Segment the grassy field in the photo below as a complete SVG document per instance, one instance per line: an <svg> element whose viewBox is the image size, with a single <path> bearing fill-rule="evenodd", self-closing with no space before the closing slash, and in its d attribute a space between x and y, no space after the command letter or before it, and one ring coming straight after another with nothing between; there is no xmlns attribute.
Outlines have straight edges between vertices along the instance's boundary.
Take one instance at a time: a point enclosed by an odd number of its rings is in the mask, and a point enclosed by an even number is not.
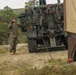
<svg viewBox="0 0 76 75"><path fill-rule="evenodd" d="M36 68L32 68L32 65L27 64L24 62L20 62L20 61L14 64L11 64L13 63L8 61L6 62L5 62L1 64L0 65L0 75L76 75L76 66L72 65L68 65L66 66L60 65L60 67L58 66L59 64L54 65L44 66L44 67L39 69L35 67ZM58 62L60 63L59 60ZM54 63L53 61L52 63Z"/></svg>
<svg viewBox="0 0 76 75"><path fill-rule="evenodd" d="M28 53L27 43L26 45L24 44L19 44L17 47L17 53L14 55L13 56L10 52L9 54L9 46L5 45L4 46L0 46L0 75L76 75L76 65L75 61L74 63L68 63L67 56L67 51L58 51L50 52L50 53L54 59L51 58L48 52L46 52L32 53L33 54Z"/></svg>

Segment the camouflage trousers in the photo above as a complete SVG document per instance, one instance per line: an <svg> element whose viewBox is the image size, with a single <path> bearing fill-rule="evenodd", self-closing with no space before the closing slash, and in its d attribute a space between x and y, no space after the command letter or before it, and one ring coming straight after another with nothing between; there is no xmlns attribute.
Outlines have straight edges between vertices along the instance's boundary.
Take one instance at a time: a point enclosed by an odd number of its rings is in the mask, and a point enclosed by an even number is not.
<svg viewBox="0 0 76 75"><path fill-rule="evenodd" d="M11 37L10 49L10 53L11 52L15 53L16 52L16 48L18 39L18 37Z"/></svg>

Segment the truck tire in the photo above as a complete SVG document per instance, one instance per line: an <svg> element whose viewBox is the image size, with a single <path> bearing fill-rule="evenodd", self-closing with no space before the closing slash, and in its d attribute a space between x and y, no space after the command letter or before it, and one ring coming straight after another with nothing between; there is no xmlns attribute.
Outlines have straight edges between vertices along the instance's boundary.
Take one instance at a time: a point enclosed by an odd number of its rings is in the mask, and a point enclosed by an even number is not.
<svg viewBox="0 0 76 75"><path fill-rule="evenodd" d="M28 49L30 53L34 53L37 52L37 44L36 39L28 39Z"/></svg>

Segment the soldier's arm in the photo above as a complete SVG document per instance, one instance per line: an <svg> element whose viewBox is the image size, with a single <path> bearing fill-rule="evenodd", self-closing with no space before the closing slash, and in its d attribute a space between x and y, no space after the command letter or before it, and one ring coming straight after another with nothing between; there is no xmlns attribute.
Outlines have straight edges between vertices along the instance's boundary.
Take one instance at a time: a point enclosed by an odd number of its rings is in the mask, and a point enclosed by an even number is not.
<svg viewBox="0 0 76 75"><path fill-rule="evenodd" d="M18 27L20 27L22 26L18 23L17 22Z"/></svg>
<svg viewBox="0 0 76 75"><path fill-rule="evenodd" d="M8 26L9 30L10 29L12 28L12 24L10 23Z"/></svg>

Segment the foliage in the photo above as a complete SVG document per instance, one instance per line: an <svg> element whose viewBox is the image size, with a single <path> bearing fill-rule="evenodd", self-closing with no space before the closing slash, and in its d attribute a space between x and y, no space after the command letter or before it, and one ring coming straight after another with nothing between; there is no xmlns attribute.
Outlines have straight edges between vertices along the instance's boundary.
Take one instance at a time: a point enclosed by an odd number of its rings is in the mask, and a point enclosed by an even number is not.
<svg viewBox="0 0 76 75"><path fill-rule="evenodd" d="M21 29L19 29L19 32L18 43L27 43L27 39L25 35L26 33L25 32L21 32Z"/></svg>
<svg viewBox="0 0 76 75"><path fill-rule="evenodd" d="M5 6L3 10L0 10L0 45L4 44L8 44L9 42L8 43L9 37L9 31L8 26L10 23L13 17L17 17L19 14L20 13L24 11L24 9L11 9L10 7L6 6L6 8ZM22 33L19 29L19 43L23 43L27 42L27 39L25 37L25 33Z"/></svg>
<svg viewBox="0 0 76 75"><path fill-rule="evenodd" d="M0 11L0 20L1 22L10 23L10 22L12 18L17 16L13 11L12 9L7 6L5 7L4 8L4 9Z"/></svg>
<svg viewBox="0 0 76 75"><path fill-rule="evenodd" d="M4 9L0 11L0 44L3 44L3 42L6 38L7 41L9 34L8 25L10 22L12 18L17 16L13 11L12 9L7 6L5 7L4 8Z"/></svg>
<svg viewBox="0 0 76 75"><path fill-rule="evenodd" d="M29 0L28 2L29 6L36 6L40 3L36 0Z"/></svg>
<svg viewBox="0 0 76 75"><path fill-rule="evenodd" d="M19 8L21 9L13 9L14 13L19 15L20 13L24 13L24 11L25 13L24 8Z"/></svg>

